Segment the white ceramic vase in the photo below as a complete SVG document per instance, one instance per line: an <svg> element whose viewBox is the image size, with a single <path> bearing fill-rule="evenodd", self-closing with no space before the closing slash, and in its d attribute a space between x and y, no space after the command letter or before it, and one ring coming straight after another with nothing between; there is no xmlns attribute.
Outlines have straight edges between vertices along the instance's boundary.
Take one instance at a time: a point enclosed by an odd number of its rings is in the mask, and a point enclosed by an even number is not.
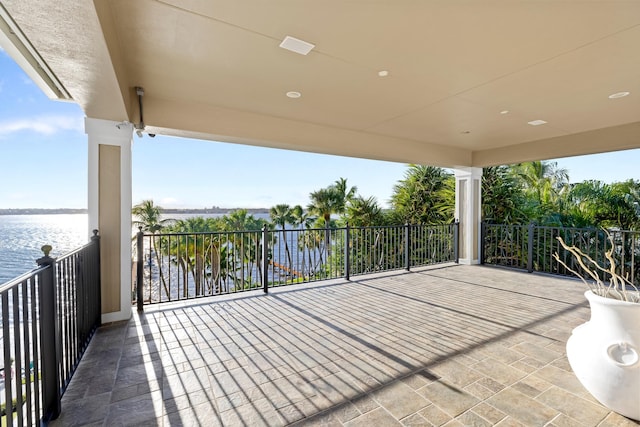
<svg viewBox="0 0 640 427"><path fill-rule="evenodd" d="M567 343L567 357L574 372L585 388L601 403L615 412L632 419L640 420L640 304L601 297L588 290L585 294L591 308L591 317L589 321L575 328Z"/></svg>

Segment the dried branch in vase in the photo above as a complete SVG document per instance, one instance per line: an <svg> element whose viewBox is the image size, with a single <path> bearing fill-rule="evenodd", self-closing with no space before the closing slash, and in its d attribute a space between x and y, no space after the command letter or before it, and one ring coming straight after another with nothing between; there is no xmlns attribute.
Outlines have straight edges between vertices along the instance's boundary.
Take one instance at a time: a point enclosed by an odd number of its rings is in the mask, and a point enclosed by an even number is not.
<svg viewBox="0 0 640 427"><path fill-rule="evenodd" d="M624 277L616 271L617 264L613 255L616 247L612 235L605 229L603 229L610 244L610 248L606 250L604 254L605 258L608 262L608 268L603 267L599 264L590 256L577 247L567 245L561 237L556 237L564 249L573 255L574 258L580 267L593 281L586 280L584 276L567 265L559 256L557 252L553 254L553 258L571 272L582 280L590 289L595 294L603 297L630 302L640 303L640 293L637 287L626 277ZM608 275L610 277L609 281L605 282ZM603 273L601 278L599 273Z"/></svg>

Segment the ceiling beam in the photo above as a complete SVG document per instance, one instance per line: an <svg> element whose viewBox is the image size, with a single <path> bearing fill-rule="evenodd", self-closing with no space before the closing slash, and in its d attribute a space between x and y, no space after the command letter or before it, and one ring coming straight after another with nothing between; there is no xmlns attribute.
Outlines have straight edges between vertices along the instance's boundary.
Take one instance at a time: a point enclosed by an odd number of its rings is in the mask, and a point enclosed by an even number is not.
<svg viewBox="0 0 640 427"><path fill-rule="evenodd" d="M482 167L558 158L640 148L640 121L627 124L568 135L524 143L500 148L477 151L472 154L473 166Z"/></svg>
<svg viewBox="0 0 640 427"><path fill-rule="evenodd" d="M144 100L145 122L148 132L152 133L211 140L343 156L398 162L430 165L446 167L471 165L471 151L460 148L428 143L333 127L265 115L227 109L206 104L198 104L160 99L147 94Z"/></svg>

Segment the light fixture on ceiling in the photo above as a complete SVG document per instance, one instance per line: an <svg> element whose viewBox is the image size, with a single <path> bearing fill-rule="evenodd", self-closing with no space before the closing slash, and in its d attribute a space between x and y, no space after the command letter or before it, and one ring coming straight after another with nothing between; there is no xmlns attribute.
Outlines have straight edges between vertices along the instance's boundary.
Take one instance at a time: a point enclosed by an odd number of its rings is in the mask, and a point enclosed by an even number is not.
<svg viewBox="0 0 640 427"><path fill-rule="evenodd" d="M387 77L389 75L389 71L387 70L379 70L381 71L377 71L379 72L377 73L379 77Z"/></svg>
<svg viewBox="0 0 640 427"><path fill-rule="evenodd" d="M509 110L504 110L500 112L501 115L505 115L509 113Z"/></svg>
<svg viewBox="0 0 640 427"><path fill-rule="evenodd" d="M620 92L614 93L608 96L609 99L617 99L625 97L629 95L631 93L627 91L622 91L624 92Z"/></svg>
<svg viewBox="0 0 640 427"><path fill-rule="evenodd" d="M286 36L283 40L279 46L280 47L287 50L303 55L307 55L315 46L315 45L299 39L290 36Z"/></svg>
<svg viewBox="0 0 640 427"><path fill-rule="evenodd" d="M296 99L301 97L301 93L296 91L290 91L286 93L286 96L293 99Z"/></svg>
<svg viewBox="0 0 640 427"><path fill-rule="evenodd" d="M140 122L134 125L135 130L136 128L136 133L138 137L142 137L145 130L146 126L144 122L142 97L144 96L144 88L137 86L135 88L136 94L138 98L139 110ZM147 134L152 138L157 135L150 133Z"/></svg>
<svg viewBox="0 0 640 427"><path fill-rule="evenodd" d="M460 133L462 134L469 134L472 132L469 130L465 130Z"/></svg>
<svg viewBox="0 0 640 427"><path fill-rule="evenodd" d="M66 100L72 100L71 95L50 68L5 8L0 1L0 44L4 49L25 72L34 83L51 99Z"/></svg>
<svg viewBox="0 0 640 427"><path fill-rule="evenodd" d="M542 125L547 123L547 122L543 120L537 119L538 120L529 121L528 124L533 126L537 126Z"/></svg>

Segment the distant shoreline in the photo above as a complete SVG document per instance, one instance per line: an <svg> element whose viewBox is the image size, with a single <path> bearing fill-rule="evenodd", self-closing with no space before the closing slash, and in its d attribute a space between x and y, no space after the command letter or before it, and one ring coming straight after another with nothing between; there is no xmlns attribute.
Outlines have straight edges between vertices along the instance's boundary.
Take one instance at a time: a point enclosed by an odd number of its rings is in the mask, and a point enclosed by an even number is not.
<svg viewBox="0 0 640 427"><path fill-rule="evenodd" d="M208 208L194 209L190 208L180 209L163 209L160 211L164 214L226 214L238 210L243 209L252 214L269 214L269 208L221 208L215 207L213 208ZM65 214L87 214L89 210L85 209L59 208L54 209L32 208L28 208L26 209L0 209L0 215L42 215Z"/></svg>

